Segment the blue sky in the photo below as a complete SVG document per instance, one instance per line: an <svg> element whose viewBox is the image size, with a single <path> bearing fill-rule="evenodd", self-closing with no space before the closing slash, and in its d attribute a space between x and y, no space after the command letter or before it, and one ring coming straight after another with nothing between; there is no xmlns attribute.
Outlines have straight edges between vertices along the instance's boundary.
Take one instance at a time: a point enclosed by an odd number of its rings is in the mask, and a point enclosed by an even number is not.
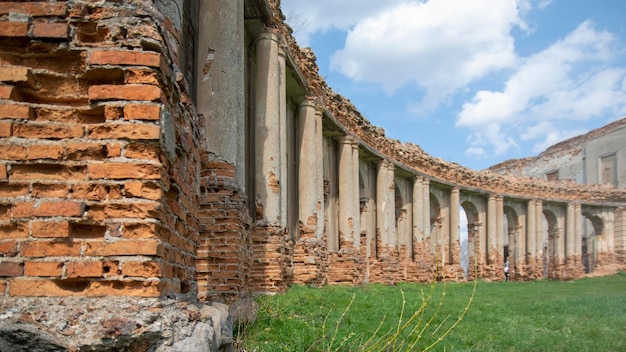
<svg viewBox="0 0 626 352"><path fill-rule="evenodd" d="M321 75L335 91L350 99L370 122L385 129L387 137L417 144L431 155L475 169L481 169L508 159L535 155L556 142L602 126L626 115L626 1L617 0L291 0L282 0L282 8L301 47L310 46L316 54Z"/></svg>

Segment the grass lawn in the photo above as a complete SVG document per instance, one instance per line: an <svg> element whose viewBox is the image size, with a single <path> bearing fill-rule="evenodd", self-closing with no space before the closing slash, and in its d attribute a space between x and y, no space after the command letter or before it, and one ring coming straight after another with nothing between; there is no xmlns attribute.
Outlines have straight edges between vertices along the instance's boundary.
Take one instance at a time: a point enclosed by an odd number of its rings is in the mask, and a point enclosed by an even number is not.
<svg viewBox="0 0 626 352"><path fill-rule="evenodd" d="M412 284L400 284L396 286L370 285L359 287L331 286L320 288L293 286L285 294L260 297L258 318L254 324L240 327L237 339L247 351L420 351L431 345L455 323L466 307L474 289L474 283L439 284L434 285ZM548 281L496 283L478 282L472 302L462 320L441 342L432 347L433 351L626 351L626 272L610 276L584 279L568 282ZM423 306L423 301L428 303L423 312L410 321L412 314ZM403 324L409 322L405 329L398 329ZM420 340L414 339L421 334ZM405 301L403 310L403 293Z"/></svg>

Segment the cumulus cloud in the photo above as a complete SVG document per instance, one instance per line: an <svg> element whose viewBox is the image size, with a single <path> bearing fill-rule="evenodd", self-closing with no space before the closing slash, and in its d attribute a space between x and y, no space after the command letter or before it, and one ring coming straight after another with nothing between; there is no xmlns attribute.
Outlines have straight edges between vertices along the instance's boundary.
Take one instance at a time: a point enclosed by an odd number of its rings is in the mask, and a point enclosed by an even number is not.
<svg viewBox="0 0 626 352"><path fill-rule="evenodd" d="M503 146L502 126L509 126L511 135L521 134L520 139L528 141L537 141L532 149L536 152L558 141L581 132L581 130L564 131L556 124L545 121L582 121L608 114L618 116L626 107L626 92L624 88L626 80L626 68L611 67L611 59L616 56L615 39L611 33L596 30L592 22L586 21L563 39L553 44L545 50L520 61L520 65L506 82L503 89L499 91L484 90L477 92L471 101L464 104L456 122L456 127L468 127L474 130L474 139L482 141L487 140L492 147L495 155L500 155L516 144L514 139L506 138ZM543 123L533 124L538 121Z"/></svg>
<svg viewBox="0 0 626 352"><path fill-rule="evenodd" d="M472 0L432 0L425 2L414 1L400 3L359 22L348 33L344 48L334 54L331 67L356 81L378 83L390 94L399 88L412 84L421 88L426 94L421 106L426 109L435 107L458 89L492 72L515 66L514 40L511 34L512 27L523 25L516 0Z"/></svg>

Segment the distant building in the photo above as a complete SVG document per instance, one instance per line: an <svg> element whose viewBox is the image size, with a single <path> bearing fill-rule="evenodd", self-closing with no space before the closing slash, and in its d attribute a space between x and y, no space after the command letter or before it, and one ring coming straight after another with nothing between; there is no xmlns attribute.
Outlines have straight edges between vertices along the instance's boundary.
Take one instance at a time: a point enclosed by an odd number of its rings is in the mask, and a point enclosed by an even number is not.
<svg viewBox="0 0 626 352"><path fill-rule="evenodd" d="M622 188L626 187L626 116L605 126L566 140L550 147L536 157L509 160L491 167L489 170L500 173L543 178L549 181L560 180L571 180L583 184L604 184Z"/></svg>

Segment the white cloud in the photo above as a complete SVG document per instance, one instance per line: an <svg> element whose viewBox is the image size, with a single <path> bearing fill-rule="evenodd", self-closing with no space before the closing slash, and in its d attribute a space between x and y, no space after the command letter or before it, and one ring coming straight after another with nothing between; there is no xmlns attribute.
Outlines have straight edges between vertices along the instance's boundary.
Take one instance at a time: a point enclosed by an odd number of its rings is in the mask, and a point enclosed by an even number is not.
<svg viewBox="0 0 626 352"><path fill-rule="evenodd" d="M501 126L507 126L510 135L520 134L520 139L526 141L536 141L532 150L538 152L548 146L583 130L572 128L568 130L562 128L563 123L569 121L581 121L608 115L618 115L626 109L626 91L623 86L626 79L626 68L610 66L612 58L615 57L615 39L611 33L597 31L591 22L584 22L569 35L542 51L523 60L518 68L509 78L501 91L489 91L485 90L477 92L471 101L464 104L456 123L456 127L468 127L474 130L474 139L489 140L496 156L517 143L512 137L504 137Z"/></svg>
<svg viewBox="0 0 626 352"><path fill-rule="evenodd" d="M508 68L515 66L514 40L510 33L512 27L523 24L515 0L473 0L431 0L426 2L413 1L400 3L359 22L349 31L344 48L333 55L332 67L355 81L378 83L389 93L408 84L415 84L427 93L422 103L424 108L434 108L455 91L471 82L499 69Z"/></svg>
<svg viewBox="0 0 626 352"><path fill-rule="evenodd" d="M363 19L383 10L396 5L405 0L331 0L282 0L281 7L287 18L286 21L291 25L294 30L294 35L301 46L309 46L311 35L318 32L325 32L332 29L348 30Z"/></svg>

